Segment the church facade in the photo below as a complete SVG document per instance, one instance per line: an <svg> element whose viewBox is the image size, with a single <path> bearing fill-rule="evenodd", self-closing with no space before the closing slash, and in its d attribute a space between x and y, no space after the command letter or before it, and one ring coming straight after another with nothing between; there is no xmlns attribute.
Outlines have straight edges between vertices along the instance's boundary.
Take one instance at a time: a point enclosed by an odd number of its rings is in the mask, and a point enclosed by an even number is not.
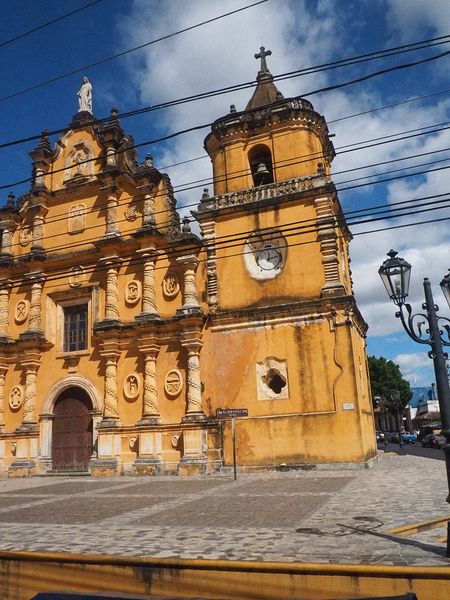
<svg viewBox="0 0 450 600"><path fill-rule="evenodd" d="M275 86L263 50L255 91L243 112L231 106L230 113L214 122L204 144L213 165L214 191L205 190L193 214L201 234L195 234L187 217L181 223L169 177L158 170L149 154L140 164L130 136L125 133L114 108L109 119L100 122L92 115L92 88L86 77L79 94L80 109L53 148L45 131L31 155L34 177L29 191L16 201L11 194L0 212L0 474L11 477L60 472L88 472L93 475L174 473L185 474L212 472L232 463L230 422L216 418L217 408L247 408L248 416L236 420L237 465L247 468L369 461L377 452L365 350L366 325L352 295L348 248L351 239L329 171L334 152L325 120L304 98L285 98Z"/></svg>

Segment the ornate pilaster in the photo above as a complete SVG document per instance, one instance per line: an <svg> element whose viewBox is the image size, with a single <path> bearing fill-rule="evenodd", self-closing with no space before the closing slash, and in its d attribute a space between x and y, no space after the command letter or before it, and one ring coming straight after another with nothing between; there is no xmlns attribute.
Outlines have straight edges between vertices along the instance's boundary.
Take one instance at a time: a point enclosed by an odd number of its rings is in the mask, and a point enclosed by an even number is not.
<svg viewBox="0 0 450 600"><path fill-rule="evenodd" d="M111 258L102 259L101 264L102 267L106 268L106 286L105 309L105 320L114 321L120 321L119 306L118 272L122 261L117 257L109 257Z"/></svg>
<svg viewBox="0 0 450 600"><path fill-rule="evenodd" d="M187 354L187 402L186 413L182 420L185 421L194 421L201 420L205 418L203 411L201 383L200 363L199 356L202 343L198 338L182 341L182 345L186 348Z"/></svg>
<svg viewBox="0 0 450 600"><path fill-rule="evenodd" d="M37 373L37 367L31 367L26 369L25 392L23 415L23 419L22 421L23 425L33 424L37 424L36 411L36 395Z"/></svg>
<svg viewBox="0 0 450 600"><path fill-rule="evenodd" d="M218 294L217 270L216 265L215 225L215 221L209 221L201 223L202 234L205 241L207 258L206 262L207 274L207 296L208 302L211 312L216 312L218 301L217 293Z"/></svg>
<svg viewBox="0 0 450 600"><path fill-rule="evenodd" d="M21 366L25 368L25 389L23 406L22 423L19 429L22 430L34 430L37 425L36 407L37 387L37 373L40 363L40 354L33 352L29 353L26 353L21 361Z"/></svg>
<svg viewBox="0 0 450 600"><path fill-rule="evenodd" d="M118 405L117 380L117 363L121 353L119 349L118 340L104 341L100 353L105 362L104 398L104 405L103 420L99 425L100 427L113 426L118 425L119 418Z"/></svg>
<svg viewBox="0 0 450 600"><path fill-rule="evenodd" d="M12 282L8 280L0 280L0 341L2 340L9 339L9 303L10 291L12 286Z"/></svg>
<svg viewBox="0 0 450 600"><path fill-rule="evenodd" d="M45 279L45 275L41 272L33 272L25 275L25 280L31 282L31 298L27 333L38 333L42 334L43 332L41 328L41 317L42 319L41 308L42 292Z"/></svg>
<svg viewBox="0 0 450 600"><path fill-rule="evenodd" d="M176 312L180 314L201 313L202 311L198 301L196 282L195 274L200 260L195 255L188 255L177 258L177 262L184 267L183 303L183 306Z"/></svg>
<svg viewBox="0 0 450 600"><path fill-rule="evenodd" d="M330 197L319 197L315 201L316 212L317 216L318 238L322 255L322 262L324 267L325 283L322 289L322 296L339 296L345 294L345 289L343 284L340 279L337 237L335 217L333 210L332 201Z"/></svg>
<svg viewBox="0 0 450 600"><path fill-rule="evenodd" d="M118 225L118 188L113 185L108 187L107 205L106 212L106 224L105 237L113 237L120 236L120 233Z"/></svg>
<svg viewBox="0 0 450 600"><path fill-rule="evenodd" d="M142 418L137 424L157 424L160 420L158 405L157 380L156 362L159 351L159 345L141 346L140 349L144 356L145 365L144 370L143 413L142 412Z"/></svg>
<svg viewBox="0 0 450 600"><path fill-rule="evenodd" d="M4 429L5 424L4 415L4 409L5 403L4 398L4 394L5 378L8 366L0 364L0 434Z"/></svg>
<svg viewBox="0 0 450 600"><path fill-rule="evenodd" d="M155 265L157 258L157 252L151 248L140 251L143 261L143 281L142 304L142 310L140 314L137 318L140 319L159 317L156 301L155 278Z"/></svg>

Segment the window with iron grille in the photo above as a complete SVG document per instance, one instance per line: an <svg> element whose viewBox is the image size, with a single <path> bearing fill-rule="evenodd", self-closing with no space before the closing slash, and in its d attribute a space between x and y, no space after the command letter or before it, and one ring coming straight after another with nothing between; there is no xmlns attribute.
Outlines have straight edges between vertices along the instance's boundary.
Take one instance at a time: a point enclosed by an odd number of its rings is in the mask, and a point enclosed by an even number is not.
<svg viewBox="0 0 450 600"><path fill-rule="evenodd" d="M73 306L64 307L64 352L70 352L84 350L87 348L88 307L87 303Z"/></svg>

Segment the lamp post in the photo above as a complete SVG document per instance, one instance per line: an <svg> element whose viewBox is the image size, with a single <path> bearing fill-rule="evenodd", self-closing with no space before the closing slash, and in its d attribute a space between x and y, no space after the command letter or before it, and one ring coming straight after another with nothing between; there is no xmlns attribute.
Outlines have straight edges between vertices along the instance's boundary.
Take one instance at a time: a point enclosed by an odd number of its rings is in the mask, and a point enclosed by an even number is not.
<svg viewBox="0 0 450 600"><path fill-rule="evenodd" d="M392 250L388 253L389 259L385 260L378 271L390 298L399 309L394 316L400 319L406 332L415 342L432 346L428 354L433 361L442 426L442 433L445 437L447 443L443 449L445 454L448 488L449 492L446 499L450 504L450 388L446 363L448 356L442 348L450 346L450 319L437 315L439 308L434 302L429 279L425 278L423 282L425 299L422 308L427 313L419 313L413 314L411 305L405 302L408 295L411 269L411 265L403 259L397 256L397 252ZM450 273L439 283L450 308ZM450 521L448 525L447 556L450 556Z"/></svg>
<svg viewBox="0 0 450 600"><path fill-rule="evenodd" d="M443 350L443 346L450 346L450 319L437 315L438 306L434 302L429 279L425 278L423 283L425 300L421 307L426 313L419 313L413 314L411 305L405 302L408 295L411 269L411 265L403 259L397 256L397 252L392 250L388 253L389 259L385 260L378 271L390 298L399 308L395 316L400 319L406 332L415 342L432 346L428 354L433 361L443 432L447 442L444 448L449 492L447 500L450 504L450 389L446 365L447 354ZM445 297L450 307L450 273L443 278L440 284ZM441 327L439 322L445 322ZM448 339L444 340L444 334Z"/></svg>

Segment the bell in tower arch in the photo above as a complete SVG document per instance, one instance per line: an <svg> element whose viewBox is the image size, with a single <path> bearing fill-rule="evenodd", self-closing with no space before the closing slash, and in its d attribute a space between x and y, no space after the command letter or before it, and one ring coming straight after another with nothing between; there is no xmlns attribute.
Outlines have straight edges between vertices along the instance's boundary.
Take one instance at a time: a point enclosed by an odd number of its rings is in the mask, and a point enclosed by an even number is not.
<svg viewBox="0 0 450 600"><path fill-rule="evenodd" d="M248 157L254 185L257 186L273 183L274 179L273 174L272 158L270 150L267 146L260 144L250 150Z"/></svg>

